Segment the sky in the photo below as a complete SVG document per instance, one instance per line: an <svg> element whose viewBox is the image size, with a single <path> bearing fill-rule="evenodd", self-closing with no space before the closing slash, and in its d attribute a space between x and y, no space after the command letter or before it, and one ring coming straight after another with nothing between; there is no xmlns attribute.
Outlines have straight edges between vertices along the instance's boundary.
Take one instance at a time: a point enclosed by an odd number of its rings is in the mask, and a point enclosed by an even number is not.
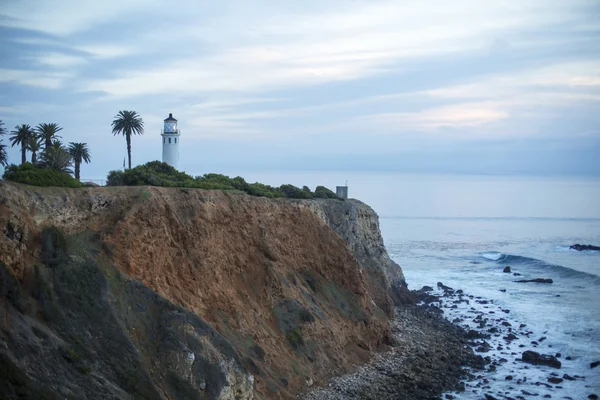
<svg viewBox="0 0 600 400"><path fill-rule="evenodd" d="M557 174L600 175L600 2L596 0L502 0L476 1L334 0L322 1L228 0L218 1L104 0L100 2L65 0L7 0L0 3L0 118L11 131L16 124L60 123L64 142L86 142L91 149L92 163L82 166L82 178L103 179L109 170L122 168L126 148L125 139L111 134L111 123L119 110L136 110L145 122L145 134L132 139L132 165L161 158L161 122L171 113L179 120L181 139L179 168L193 175L215 172L243 175L250 170L338 170L512 174ZM10 161L20 161L18 148L9 149Z"/></svg>

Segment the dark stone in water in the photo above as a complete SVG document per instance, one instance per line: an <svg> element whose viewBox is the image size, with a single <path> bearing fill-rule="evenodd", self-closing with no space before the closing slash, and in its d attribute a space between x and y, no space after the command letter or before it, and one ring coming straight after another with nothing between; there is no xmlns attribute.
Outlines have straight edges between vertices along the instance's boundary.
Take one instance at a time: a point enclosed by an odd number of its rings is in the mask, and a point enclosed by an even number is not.
<svg viewBox="0 0 600 400"><path fill-rule="evenodd" d="M441 282L437 282L437 287L443 290L447 293L448 292L454 292L454 289L445 285Z"/></svg>
<svg viewBox="0 0 600 400"><path fill-rule="evenodd" d="M559 369L562 365L560 361L555 357L551 355L543 355L533 351L529 350L522 353L522 361L530 364L537 365L545 365L550 367Z"/></svg>
<svg viewBox="0 0 600 400"><path fill-rule="evenodd" d="M552 279L540 278L535 278L537 279L527 280L518 280L514 282L525 283L531 283L529 282L537 283L541 283L552 284L553 282L553 280Z"/></svg>
<svg viewBox="0 0 600 400"><path fill-rule="evenodd" d="M509 375L505 377L505 380L513 380L513 376Z"/></svg>
<svg viewBox="0 0 600 400"><path fill-rule="evenodd" d="M433 291L433 287L429 286L424 286L418 291L425 292Z"/></svg>
<svg viewBox="0 0 600 400"><path fill-rule="evenodd" d="M474 330L469 330L466 335L467 338L470 339L476 339L480 338L485 337L485 336Z"/></svg>
<svg viewBox="0 0 600 400"><path fill-rule="evenodd" d="M496 400L498 399L488 394L484 394L485 398L485 400Z"/></svg>
<svg viewBox="0 0 600 400"><path fill-rule="evenodd" d="M500 289L501 292L505 293L506 291L506 289Z"/></svg>
<svg viewBox="0 0 600 400"><path fill-rule="evenodd" d="M600 247L591 245L587 245L575 244L570 246L570 249L573 249L579 251L600 251Z"/></svg>
<svg viewBox="0 0 600 400"><path fill-rule="evenodd" d="M521 276L521 274L519 273L513 273L513 276Z"/></svg>
<svg viewBox="0 0 600 400"><path fill-rule="evenodd" d="M505 273L511 273L511 268L510 266L506 266L503 271Z"/></svg>
<svg viewBox="0 0 600 400"><path fill-rule="evenodd" d="M569 374L564 374L563 376L563 380L564 379L571 381L575 381L577 379L573 377L568 375Z"/></svg>
<svg viewBox="0 0 600 400"><path fill-rule="evenodd" d="M564 381L563 380L562 378L554 377L550 377L549 379L548 377L548 382L555 384L559 384Z"/></svg>
<svg viewBox="0 0 600 400"><path fill-rule="evenodd" d="M512 333L508 334L508 335L503 337L504 340L508 341L512 341L517 339L518 337Z"/></svg>
<svg viewBox="0 0 600 400"><path fill-rule="evenodd" d="M589 396L588 394L588 399L593 400L597 400L600 398L595 394L590 394Z"/></svg>
<svg viewBox="0 0 600 400"><path fill-rule="evenodd" d="M596 361L595 361L590 364L590 367L591 369L595 368L600 365L600 360Z"/></svg>

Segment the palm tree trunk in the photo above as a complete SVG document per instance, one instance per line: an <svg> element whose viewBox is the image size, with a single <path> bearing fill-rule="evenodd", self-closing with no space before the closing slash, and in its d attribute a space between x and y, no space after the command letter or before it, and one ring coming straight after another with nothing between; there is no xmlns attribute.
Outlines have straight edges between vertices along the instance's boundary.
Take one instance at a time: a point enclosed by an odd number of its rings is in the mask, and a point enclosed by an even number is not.
<svg viewBox="0 0 600 400"><path fill-rule="evenodd" d="M79 182L80 180L80 162L75 161L75 177Z"/></svg>
<svg viewBox="0 0 600 400"><path fill-rule="evenodd" d="M34 150L32 153L31 162L34 166L35 165L37 160L36 157L36 153Z"/></svg>
<svg viewBox="0 0 600 400"><path fill-rule="evenodd" d="M128 133L126 133L127 148L128 156L128 161L129 169L131 169L131 135Z"/></svg>
<svg viewBox="0 0 600 400"><path fill-rule="evenodd" d="M45 139L45 149L48 149L52 144L51 139L53 138L46 136Z"/></svg>
<svg viewBox="0 0 600 400"><path fill-rule="evenodd" d="M26 153L27 148L24 142L22 145L22 150L21 148L22 154L22 164L25 164L27 162Z"/></svg>

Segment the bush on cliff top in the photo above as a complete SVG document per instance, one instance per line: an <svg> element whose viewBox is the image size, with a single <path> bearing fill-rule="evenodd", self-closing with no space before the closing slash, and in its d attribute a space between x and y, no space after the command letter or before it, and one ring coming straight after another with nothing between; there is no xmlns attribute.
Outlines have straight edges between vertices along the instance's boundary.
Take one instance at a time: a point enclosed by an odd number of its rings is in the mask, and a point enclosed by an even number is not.
<svg viewBox="0 0 600 400"><path fill-rule="evenodd" d="M174 187L229 190L238 190L253 196L276 198L284 197L301 199L324 198L338 198L332 191L322 186L318 186L314 194L306 185L301 188L288 184L275 187L259 183L248 183L241 177L231 178L225 175L212 173L194 177L179 171L164 162L154 161L124 171L111 171L108 175L107 186L133 186L146 185L166 187Z"/></svg>
<svg viewBox="0 0 600 400"><path fill-rule="evenodd" d="M14 182L37 186L52 186L78 188L84 186L69 174L65 172L61 172L54 169L37 167L30 163L25 163L20 165L11 165L6 168L2 178Z"/></svg>

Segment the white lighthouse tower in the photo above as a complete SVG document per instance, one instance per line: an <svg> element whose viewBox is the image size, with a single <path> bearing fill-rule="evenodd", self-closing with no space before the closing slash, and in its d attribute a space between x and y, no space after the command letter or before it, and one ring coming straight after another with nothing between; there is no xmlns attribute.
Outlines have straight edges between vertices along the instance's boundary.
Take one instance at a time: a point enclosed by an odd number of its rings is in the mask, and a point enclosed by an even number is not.
<svg viewBox="0 0 600 400"><path fill-rule="evenodd" d="M180 132L177 128L177 120L173 117L171 112L168 118L164 120L164 128L161 133L163 139L162 150L162 161L176 168L179 160L179 144Z"/></svg>

